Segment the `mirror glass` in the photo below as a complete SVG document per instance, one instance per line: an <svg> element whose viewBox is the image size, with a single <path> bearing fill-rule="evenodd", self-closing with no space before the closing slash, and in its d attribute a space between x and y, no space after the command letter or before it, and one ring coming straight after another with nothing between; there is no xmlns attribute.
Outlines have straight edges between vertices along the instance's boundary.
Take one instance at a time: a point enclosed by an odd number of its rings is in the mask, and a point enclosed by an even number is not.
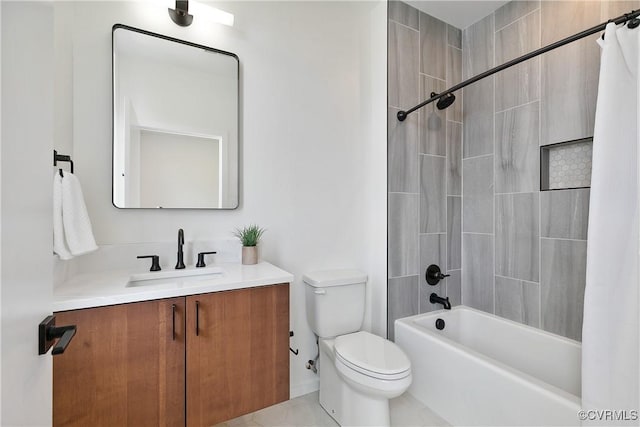
<svg viewBox="0 0 640 427"><path fill-rule="evenodd" d="M117 24L113 28L113 204L119 208L179 208L232 209L238 207L238 96L239 60L234 54Z"/></svg>

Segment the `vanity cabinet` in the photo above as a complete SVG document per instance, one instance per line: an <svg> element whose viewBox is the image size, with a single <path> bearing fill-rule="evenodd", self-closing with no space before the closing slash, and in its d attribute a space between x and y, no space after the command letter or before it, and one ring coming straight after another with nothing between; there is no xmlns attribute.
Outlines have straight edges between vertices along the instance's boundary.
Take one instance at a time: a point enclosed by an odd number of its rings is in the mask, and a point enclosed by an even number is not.
<svg viewBox="0 0 640 427"><path fill-rule="evenodd" d="M175 426L184 425L185 356L185 328L184 324L185 298L167 299L56 313L56 323L77 325L76 335L64 353L53 358L53 425L58 426L147 426ZM174 304L176 323L174 341L173 336Z"/></svg>
<svg viewBox="0 0 640 427"><path fill-rule="evenodd" d="M187 297L187 325L188 329L187 350L187 426L210 426L288 399L289 395L289 296L288 285L279 285Z"/></svg>
<svg viewBox="0 0 640 427"><path fill-rule="evenodd" d="M289 395L289 284L280 284L190 296L60 312L56 313L57 324L77 324L77 334L65 352L53 358L53 422L55 426L199 426L212 425L288 399Z"/></svg>

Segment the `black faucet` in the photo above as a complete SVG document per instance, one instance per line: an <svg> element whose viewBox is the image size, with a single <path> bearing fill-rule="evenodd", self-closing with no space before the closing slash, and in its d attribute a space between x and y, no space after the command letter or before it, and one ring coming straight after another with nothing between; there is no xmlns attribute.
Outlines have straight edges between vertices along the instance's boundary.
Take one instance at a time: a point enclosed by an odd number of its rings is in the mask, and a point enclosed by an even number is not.
<svg viewBox="0 0 640 427"><path fill-rule="evenodd" d="M184 255L183 252L184 238L184 234L183 229L179 229L178 234L178 242L177 263L174 269L184 269L185 265L183 259Z"/></svg>
<svg viewBox="0 0 640 427"><path fill-rule="evenodd" d="M433 304L442 304L444 309L449 310L451 309L451 305L448 297L444 298L440 297L435 293L431 293L430 295L429 302Z"/></svg>

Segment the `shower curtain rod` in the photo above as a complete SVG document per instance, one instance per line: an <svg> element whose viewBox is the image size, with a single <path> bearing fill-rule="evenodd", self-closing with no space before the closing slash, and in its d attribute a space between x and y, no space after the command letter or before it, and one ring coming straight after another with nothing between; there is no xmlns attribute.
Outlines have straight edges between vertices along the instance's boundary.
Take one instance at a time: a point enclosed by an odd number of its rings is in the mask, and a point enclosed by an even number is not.
<svg viewBox="0 0 640 427"><path fill-rule="evenodd" d="M423 107L473 83L532 58L596 33L604 30L609 23L622 24L640 16L640 9L637 9L613 19L568 37L509 61L503 64L488 70L462 82L438 94L433 94L430 98L408 110L398 111L397 116L399 121L404 121L409 114ZM629 27L634 28L640 25L640 19L638 22L634 22L634 26Z"/></svg>

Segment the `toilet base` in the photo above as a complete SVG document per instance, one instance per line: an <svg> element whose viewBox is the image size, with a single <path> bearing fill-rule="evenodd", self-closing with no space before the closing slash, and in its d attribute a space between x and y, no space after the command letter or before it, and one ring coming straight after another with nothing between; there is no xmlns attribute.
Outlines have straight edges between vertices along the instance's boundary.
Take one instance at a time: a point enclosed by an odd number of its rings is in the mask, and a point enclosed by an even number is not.
<svg viewBox="0 0 640 427"><path fill-rule="evenodd" d="M330 343L320 340L320 361L319 365L320 377L320 384L319 401L324 410L341 426L377 426L386 427L390 426L389 399L364 394L352 388L338 375L333 354L333 347Z"/></svg>

